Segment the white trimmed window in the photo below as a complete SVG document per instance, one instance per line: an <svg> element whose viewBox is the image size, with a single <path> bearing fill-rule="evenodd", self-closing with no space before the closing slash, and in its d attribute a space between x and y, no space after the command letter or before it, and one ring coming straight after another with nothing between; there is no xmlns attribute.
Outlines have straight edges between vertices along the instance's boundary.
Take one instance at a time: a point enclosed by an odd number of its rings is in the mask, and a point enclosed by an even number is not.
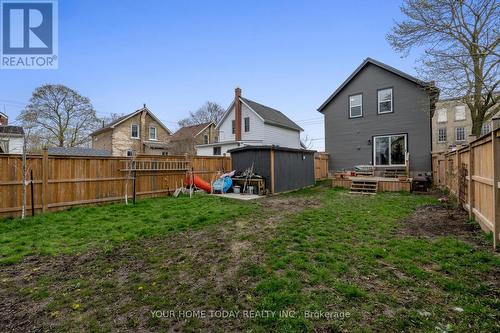
<svg viewBox="0 0 500 333"><path fill-rule="evenodd" d="M490 123L484 123L482 126L481 131L481 135L484 135L490 133L492 130L492 124Z"/></svg>
<svg viewBox="0 0 500 333"><path fill-rule="evenodd" d="M457 127L455 131L456 137L456 141L465 141L466 139L466 131L464 127Z"/></svg>
<svg viewBox="0 0 500 333"><path fill-rule="evenodd" d="M128 158L129 157L132 157L133 155L133 150L127 150L126 154Z"/></svg>
<svg viewBox="0 0 500 333"><path fill-rule="evenodd" d="M438 143L445 143L447 140L447 129L445 128L439 128L438 131Z"/></svg>
<svg viewBox="0 0 500 333"><path fill-rule="evenodd" d="M157 140L157 132L156 127L152 126L150 126L149 129L149 139L152 140Z"/></svg>
<svg viewBox="0 0 500 333"><path fill-rule="evenodd" d="M456 106L455 109L455 121L461 121L466 120L466 110L465 106Z"/></svg>
<svg viewBox="0 0 500 333"><path fill-rule="evenodd" d="M375 166L403 166L407 163L405 162L407 149L407 139L405 134L400 134L398 135L376 136L373 141L374 142L373 147L374 162Z"/></svg>
<svg viewBox="0 0 500 333"><path fill-rule="evenodd" d="M349 117L351 118L362 117L363 113L362 108L362 94L359 94L355 95L349 96Z"/></svg>
<svg viewBox="0 0 500 333"><path fill-rule="evenodd" d="M393 112L393 91L392 87L387 89L377 90L378 110L378 114L390 113Z"/></svg>
<svg viewBox="0 0 500 333"><path fill-rule="evenodd" d="M437 121L438 123L442 123L447 122L447 109L443 108L445 109L440 109L436 111L437 113Z"/></svg>
<svg viewBox="0 0 500 333"><path fill-rule="evenodd" d="M208 144L209 142L209 136L205 134L204 137L204 144Z"/></svg>
<svg viewBox="0 0 500 333"><path fill-rule="evenodd" d="M136 124L132 124L131 127L131 137L134 138L139 138L139 126Z"/></svg>

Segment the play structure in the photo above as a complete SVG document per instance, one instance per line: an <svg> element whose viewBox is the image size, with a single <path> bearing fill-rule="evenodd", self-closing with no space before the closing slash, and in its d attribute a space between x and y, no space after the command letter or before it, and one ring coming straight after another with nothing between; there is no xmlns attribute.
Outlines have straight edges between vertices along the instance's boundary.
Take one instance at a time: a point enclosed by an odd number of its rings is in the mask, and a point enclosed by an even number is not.
<svg viewBox="0 0 500 333"><path fill-rule="evenodd" d="M200 177L196 175L192 172L188 172L185 178L184 183L185 186L191 189L197 189L202 190L207 193L218 193L223 194L227 192L231 188L233 183L231 178L235 173L234 171L221 175L215 180L211 184Z"/></svg>

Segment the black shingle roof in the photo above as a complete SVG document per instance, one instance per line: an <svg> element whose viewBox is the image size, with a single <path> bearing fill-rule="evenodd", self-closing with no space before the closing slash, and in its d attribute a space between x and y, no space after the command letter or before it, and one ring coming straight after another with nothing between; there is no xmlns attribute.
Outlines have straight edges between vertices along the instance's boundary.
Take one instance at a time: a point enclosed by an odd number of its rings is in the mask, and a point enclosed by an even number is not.
<svg viewBox="0 0 500 333"><path fill-rule="evenodd" d="M72 147L49 147L48 150L48 154L51 155L77 156L111 156L111 153L109 151L97 149L90 148Z"/></svg>
<svg viewBox="0 0 500 333"><path fill-rule="evenodd" d="M245 98L241 97L241 100L245 103L252 109L261 117L263 118L265 123L267 123L271 125L278 126L295 130L302 131L303 129L281 112L277 110Z"/></svg>
<svg viewBox="0 0 500 333"><path fill-rule="evenodd" d="M1 126L0 127L0 134L7 134L24 135L24 132L23 127L19 126L3 125Z"/></svg>

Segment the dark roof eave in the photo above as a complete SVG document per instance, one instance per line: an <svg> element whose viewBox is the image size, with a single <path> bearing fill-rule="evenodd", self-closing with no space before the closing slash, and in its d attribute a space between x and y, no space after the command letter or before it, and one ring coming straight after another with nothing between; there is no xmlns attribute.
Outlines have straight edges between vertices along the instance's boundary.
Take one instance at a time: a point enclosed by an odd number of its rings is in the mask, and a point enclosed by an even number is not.
<svg viewBox="0 0 500 333"><path fill-rule="evenodd" d="M323 110L343 89L366 65L371 64L379 67L421 86L425 88L433 87L436 89L432 83L425 82L419 79L401 71L391 66L385 64L374 59L367 57L354 71L327 99L316 111L323 113Z"/></svg>

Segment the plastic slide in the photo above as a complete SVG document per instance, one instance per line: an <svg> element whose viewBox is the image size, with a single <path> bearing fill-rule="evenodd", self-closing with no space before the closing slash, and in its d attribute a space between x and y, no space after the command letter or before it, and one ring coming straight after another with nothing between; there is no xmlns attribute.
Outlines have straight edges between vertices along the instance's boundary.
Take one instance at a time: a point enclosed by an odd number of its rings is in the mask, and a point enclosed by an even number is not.
<svg viewBox="0 0 500 333"><path fill-rule="evenodd" d="M232 179L229 177L223 177L225 178L220 178L214 181L213 183L213 187L214 191L220 192L222 193L226 193L232 185Z"/></svg>
<svg viewBox="0 0 500 333"><path fill-rule="evenodd" d="M193 180L193 184L197 187L203 190L208 193L211 193L211 186L208 182L204 181L201 177L194 175ZM185 183L186 185L190 185L191 183L191 176L187 176L185 179Z"/></svg>

